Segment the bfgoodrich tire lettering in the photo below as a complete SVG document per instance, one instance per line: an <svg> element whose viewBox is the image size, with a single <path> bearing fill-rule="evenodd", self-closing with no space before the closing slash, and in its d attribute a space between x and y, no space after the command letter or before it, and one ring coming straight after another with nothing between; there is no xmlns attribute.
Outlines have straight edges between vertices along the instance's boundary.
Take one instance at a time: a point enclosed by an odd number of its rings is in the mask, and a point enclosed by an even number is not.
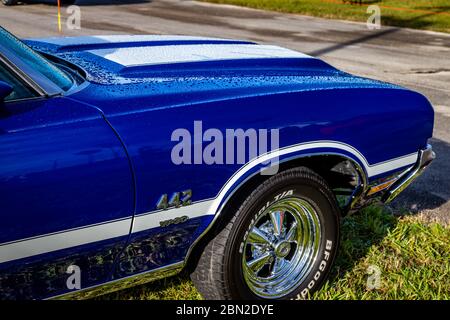
<svg viewBox="0 0 450 320"><path fill-rule="evenodd" d="M317 174L306 168L296 168L279 173L265 181L242 203L231 219L206 246L191 277L196 287L205 299L301 299L306 298L320 287L330 270L338 247L339 231L339 211L334 196L324 180Z"/></svg>

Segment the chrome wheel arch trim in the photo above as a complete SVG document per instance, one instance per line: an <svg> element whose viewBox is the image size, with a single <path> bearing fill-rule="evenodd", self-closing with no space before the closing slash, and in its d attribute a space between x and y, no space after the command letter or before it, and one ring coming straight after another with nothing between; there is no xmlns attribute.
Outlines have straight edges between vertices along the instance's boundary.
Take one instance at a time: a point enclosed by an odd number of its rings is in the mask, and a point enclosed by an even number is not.
<svg viewBox="0 0 450 320"><path fill-rule="evenodd" d="M288 162L310 157L325 156L329 155L338 156L350 161L359 175L361 184L360 184L352 197L350 208L360 200L367 190L369 178L364 163L368 166L366 159L359 151L349 145L343 143L332 141L322 141L318 142L309 142L283 148L273 152L269 152L252 160L240 168L227 182L222 188L218 194L213 200L211 206L208 211L207 215L214 215L213 219L208 226L189 248L184 261L187 264L195 247L200 241L212 228L215 224L232 197L250 180L260 173L258 169L243 180L237 184L236 183L241 177L262 163L281 155L287 155L298 151L322 148L326 147L345 151L352 150L351 154L355 155L355 153L359 155L356 159L344 153L336 151L322 152L313 152L303 153L284 158L277 164L283 164ZM345 149L338 147L346 146ZM311 144L316 145L311 148ZM383 165L389 161L382 163ZM331 144L335 147L330 147Z"/></svg>
<svg viewBox="0 0 450 320"><path fill-rule="evenodd" d="M326 141L317 141L307 142L285 147L263 154L249 161L233 174L221 189L215 198L207 214L215 215L220 213L224 202L228 201L229 197L227 195L231 189L232 193L242 185L242 182L238 184L240 178L244 176L258 166L271 160L292 154L292 157L286 158L276 163L279 164L296 159L314 156L337 155L350 160L361 175L362 180L364 185L367 186L369 178L380 174L416 163L418 156L417 152L371 165L369 164L364 155L351 145L341 142L324 140ZM325 152L314 152L313 149L323 149L325 148L334 150ZM310 150L310 152L293 155L296 153ZM353 158L342 152L346 152L355 156ZM256 172L251 175L253 176L259 172Z"/></svg>

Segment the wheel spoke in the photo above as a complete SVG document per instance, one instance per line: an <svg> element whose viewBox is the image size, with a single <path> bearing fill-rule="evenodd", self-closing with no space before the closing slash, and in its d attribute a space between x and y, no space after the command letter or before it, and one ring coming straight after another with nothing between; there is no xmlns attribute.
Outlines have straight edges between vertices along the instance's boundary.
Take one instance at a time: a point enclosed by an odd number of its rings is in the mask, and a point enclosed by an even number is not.
<svg viewBox="0 0 450 320"><path fill-rule="evenodd" d="M247 267L251 269L254 273L256 276L260 270L269 262L271 255L270 251L248 262L247 263Z"/></svg>
<svg viewBox="0 0 450 320"><path fill-rule="evenodd" d="M248 242L252 244L261 244L270 245L271 243L270 239L268 238L267 234L258 228L257 227L253 227L250 232L248 238Z"/></svg>
<svg viewBox="0 0 450 320"><path fill-rule="evenodd" d="M275 211L270 213L270 218L274 229L274 233L276 236L280 236L282 232L284 220L284 212L280 211Z"/></svg>
<svg viewBox="0 0 450 320"><path fill-rule="evenodd" d="M289 229L289 230L286 235L285 240L289 242L294 242L296 238L297 234L297 231L298 227L297 222L293 222Z"/></svg>
<svg viewBox="0 0 450 320"><path fill-rule="evenodd" d="M272 275L278 273L284 266L286 262L285 261L283 258L275 258L275 260L273 264L272 269L271 271Z"/></svg>

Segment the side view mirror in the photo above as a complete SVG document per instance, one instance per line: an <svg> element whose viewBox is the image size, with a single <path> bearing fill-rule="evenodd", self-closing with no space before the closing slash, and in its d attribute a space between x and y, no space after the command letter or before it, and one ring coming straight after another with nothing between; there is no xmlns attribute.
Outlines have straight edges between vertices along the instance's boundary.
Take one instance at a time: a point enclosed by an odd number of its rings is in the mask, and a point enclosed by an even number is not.
<svg viewBox="0 0 450 320"><path fill-rule="evenodd" d="M0 81L0 103L2 103L6 97L10 95L12 93L13 89L13 87L7 83L2 81Z"/></svg>

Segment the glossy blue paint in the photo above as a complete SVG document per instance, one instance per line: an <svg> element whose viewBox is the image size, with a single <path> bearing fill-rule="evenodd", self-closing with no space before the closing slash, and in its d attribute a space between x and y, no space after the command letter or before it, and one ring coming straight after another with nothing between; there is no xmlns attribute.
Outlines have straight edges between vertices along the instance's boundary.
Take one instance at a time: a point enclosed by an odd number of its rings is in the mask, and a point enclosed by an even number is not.
<svg viewBox="0 0 450 320"><path fill-rule="evenodd" d="M361 153L370 165L414 153L425 146L433 128L433 111L425 96L401 87L344 73L315 58L299 58L244 59L127 67L93 54L91 50L108 49L113 53L122 48L169 46L174 50L183 50L183 45L254 45L248 42L209 39L129 42L110 42L91 39L85 42L58 45L57 41L37 40L27 41L33 48L83 69L87 80L60 96L5 104L0 110L0 194L2 205L0 232L0 244L8 242L125 218L130 219L130 228L120 237L29 258L32 264L19 260L0 265L0 276L17 279L35 269L52 270L45 278L22 280L22 288L29 288L26 297L44 297L63 293L64 266L77 257L87 270L96 270L86 282L88 286L146 271L182 260L192 244L211 222L213 216L191 219L187 223L165 228L155 228L141 232L129 233L134 215L155 211L160 194L193 189L193 202L215 198L225 184L242 165L201 164L191 165L174 165L171 160L171 150L177 142L171 141L171 133L178 128L186 128L192 133L194 121L202 120L204 131L214 127L224 133L226 129L280 129L280 148L311 141L336 141L350 145ZM345 155L360 163L352 153L334 147L303 151L286 157L325 153ZM226 194L230 194L260 167L256 167L244 174ZM0 291L0 297L23 297L10 285L7 293ZM14 275L14 268L24 264L28 267ZM108 255L108 263L98 262ZM388 171L369 180L387 175Z"/></svg>
<svg viewBox="0 0 450 320"><path fill-rule="evenodd" d="M317 59L310 58L294 59L268 59L236 60L125 67L93 54L81 47L78 51L72 45L67 52L64 46L58 47L53 44L50 49L44 44L33 41L35 47L77 63L86 71L92 84L70 96L99 107L122 137L136 169L137 189L137 213L154 210L154 203L161 193L190 188L196 190L194 201L215 196L223 184L239 166L189 166L181 169L170 162L170 151L174 144L170 141L171 133L178 128L192 129L194 120L202 120L205 128L217 128L223 131L227 128L280 128L280 146L315 140L334 140L348 143L361 151L372 164L414 152L425 145L432 132L433 112L428 101L419 94L397 86L346 74ZM174 50L180 50L185 42L171 41ZM118 44L103 44L102 48L118 49ZM164 186L163 190L151 186ZM155 172L154 168L165 168Z"/></svg>
<svg viewBox="0 0 450 320"><path fill-rule="evenodd" d="M38 99L31 101L6 103L0 110L0 197L8 200L2 202L2 222L0 226L0 243L3 243L93 224L132 216L134 203L132 178L127 156L119 140L98 111L81 103L64 98Z"/></svg>
<svg viewBox="0 0 450 320"><path fill-rule="evenodd" d="M96 100L94 104L102 106L109 120L122 136L135 167L137 188L137 213L153 210L155 202L161 193L187 189L195 189L194 200L198 200L214 197L223 185L241 165L178 166L170 162L171 150L175 143L170 140L172 132L178 128L185 128L192 132L194 120L203 120L204 131L210 128L216 128L224 132L228 128L241 128L272 129L277 127L280 131L280 147L318 139L340 141L351 145L362 152L371 164L380 162L403 155L415 152L426 144L427 138L431 135L432 120L425 125L423 119L430 119L432 113L425 101L406 90L399 90L393 95L393 89L374 88L365 90L353 88L342 90L304 91L228 99L224 98L206 102L194 103L190 101L178 102L176 106L161 107L157 109L145 108L146 103L159 105L160 99L167 99L170 103L168 96L150 97L145 101L120 104L115 98L112 103ZM109 109L122 108L119 113L110 113ZM184 99L195 93L191 92L178 98ZM249 83L259 83L253 77ZM282 110L278 104L283 101ZM135 105L140 110L132 110ZM384 105L380 111L380 102ZM248 92L255 92L248 88Z"/></svg>
<svg viewBox="0 0 450 320"><path fill-rule="evenodd" d="M6 103L0 109L0 194L1 204L0 243L2 244L93 224L132 216L134 208L134 188L127 156L119 140L98 110L66 98L43 99ZM127 241L127 236L92 245L75 247L68 250L14 261L0 265L1 298L42 298L67 291L65 280L69 275L65 273L68 265L75 264L82 267L83 285L93 285L109 280L114 260ZM39 248L29 247L30 253Z"/></svg>

